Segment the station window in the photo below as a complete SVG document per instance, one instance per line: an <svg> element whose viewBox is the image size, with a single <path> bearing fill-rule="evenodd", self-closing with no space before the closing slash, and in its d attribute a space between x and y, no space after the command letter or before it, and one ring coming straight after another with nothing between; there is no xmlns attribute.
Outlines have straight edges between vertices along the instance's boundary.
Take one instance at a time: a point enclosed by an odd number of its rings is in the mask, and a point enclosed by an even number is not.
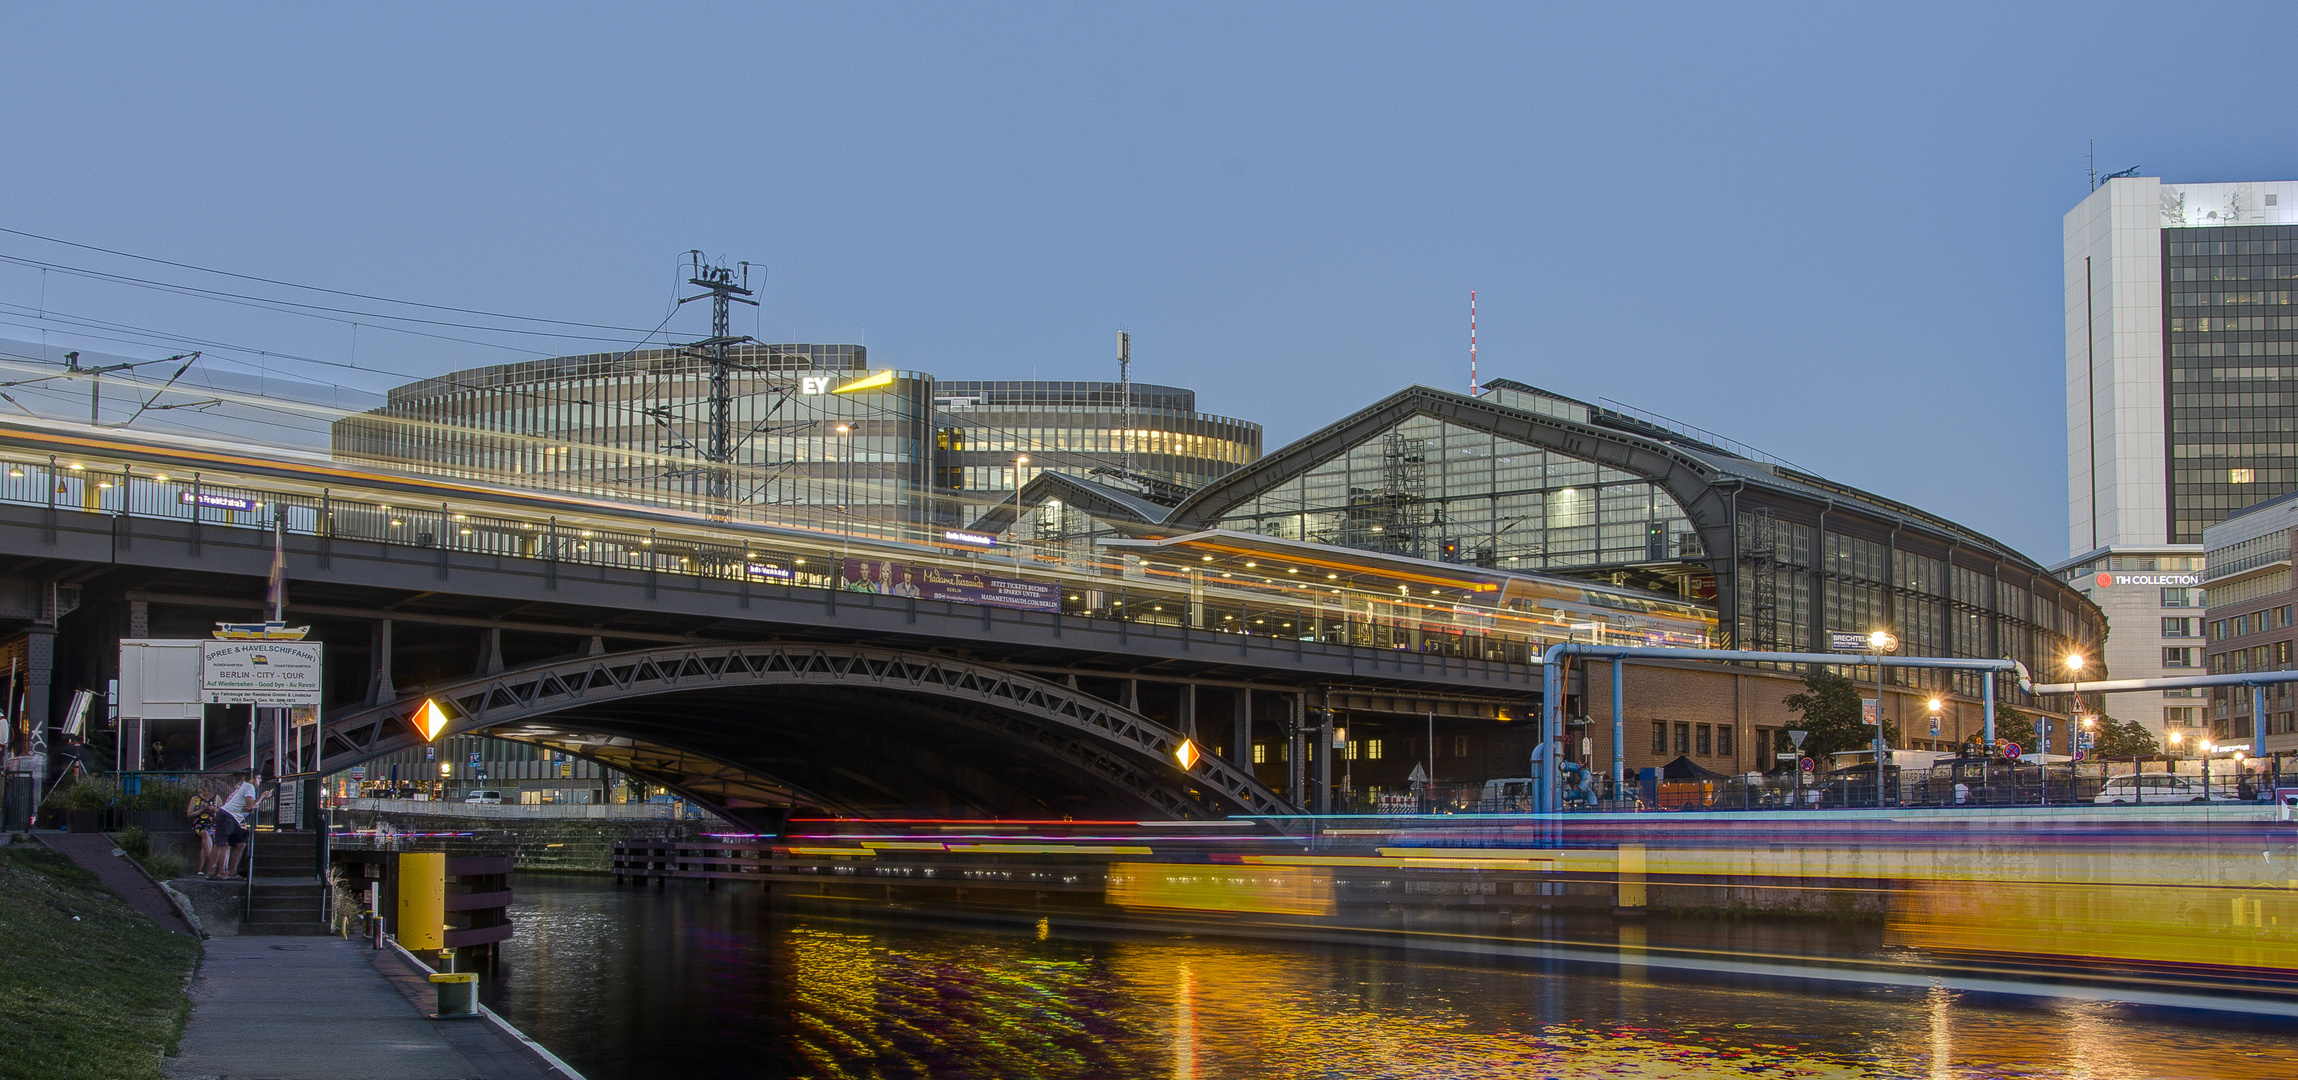
<svg viewBox="0 0 2298 1080"><path fill-rule="evenodd" d="M1687 723L1678 723L1674 725L1675 741L1675 752L1680 755L1689 754L1691 750L1691 725Z"/></svg>
<svg viewBox="0 0 2298 1080"><path fill-rule="evenodd" d="M1697 726L1697 753L1702 756L1711 756L1713 752L1713 730L1710 725L1702 724Z"/></svg>
<svg viewBox="0 0 2298 1080"><path fill-rule="evenodd" d="M1651 742L1651 751L1656 755L1665 753L1667 749L1667 724L1660 722L1653 722L1651 726L1652 737Z"/></svg>
<svg viewBox="0 0 2298 1080"><path fill-rule="evenodd" d="M1370 739L1366 741L1366 758L1370 760L1378 760L1383 758L1383 739Z"/></svg>
<svg viewBox="0 0 2298 1080"><path fill-rule="evenodd" d="M1252 764L1266 764L1268 760L1268 743L1255 742L1252 749Z"/></svg>
<svg viewBox="0 0 2298 1080"><path fill-rule="evenodd" d="M1716 755L1724 757L1734 757L1734 732L1731 727L1719 726L1716 730Z"/></svg>
<svg viewBox="0 0 2298 1080"><path fill-rule="evenodd" d="M1465 758L1469 755L1469 738L1464 735L1454 737L1453 744L1453 756Z"/></svg>

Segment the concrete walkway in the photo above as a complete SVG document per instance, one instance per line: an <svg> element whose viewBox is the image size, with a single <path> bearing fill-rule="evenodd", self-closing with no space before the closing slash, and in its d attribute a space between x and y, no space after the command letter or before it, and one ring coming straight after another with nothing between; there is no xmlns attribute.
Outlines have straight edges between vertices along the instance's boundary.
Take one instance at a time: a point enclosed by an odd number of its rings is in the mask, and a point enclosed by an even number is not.
<svg viewBox="0 0 2298 1080"><path fill-rule="evenodd" d="M124 856L112 854L117 848L110 836L100 833L40 832L35 835L43 845L64 855L81 867L94 873L105 886L121 896L130 907L172 932L189 934L193 932L158 886Z"/></svg>
<svg viewBox="0 0 2298 1080"><path fill-rule="evenodd" d="M331 938L236 937L208 939L179 1056L165 1061L166 1075L183 1080L550 1080L574 1080L489 1019L437 1021L426 1015L433 1002L427 980L392 953L379 954L362 943Z"/></svg>

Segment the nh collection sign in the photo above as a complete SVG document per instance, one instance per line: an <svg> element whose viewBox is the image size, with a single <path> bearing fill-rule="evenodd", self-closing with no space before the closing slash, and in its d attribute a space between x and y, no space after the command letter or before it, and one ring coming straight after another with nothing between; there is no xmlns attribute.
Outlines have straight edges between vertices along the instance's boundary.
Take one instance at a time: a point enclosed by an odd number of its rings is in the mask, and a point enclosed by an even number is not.
<svg viewBox="0 0 2298 1080"><path fill-rule="evenodd" d="M2200 587L2204 582L2201 574L2124 574L2100 573L2096 575L2096 585L2101 588L2122 586Z"/></svg>

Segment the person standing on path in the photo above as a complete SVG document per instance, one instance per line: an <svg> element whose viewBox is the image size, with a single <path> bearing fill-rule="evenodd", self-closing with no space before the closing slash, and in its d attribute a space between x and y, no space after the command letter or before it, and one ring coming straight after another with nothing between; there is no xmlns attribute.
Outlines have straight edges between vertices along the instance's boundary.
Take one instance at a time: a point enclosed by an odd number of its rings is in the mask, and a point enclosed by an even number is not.
<svg viewBox="0 0 2298 1080"><path fill-rule="evenodd" d="M236 785L223 801L217 825L216 849L219 855L220 877L235 877L237 864L251 837L250 826L256 811L259 794L247 770L233 774Z"/></svg>
<svg viewBox="0 0 2298 1080"><path fill-rule="evenodd" d="M200 852L196 872L203 877L210 876L216 848L214 830L218 815L212 781L201 777L184 810L200 840Z"/></svg>

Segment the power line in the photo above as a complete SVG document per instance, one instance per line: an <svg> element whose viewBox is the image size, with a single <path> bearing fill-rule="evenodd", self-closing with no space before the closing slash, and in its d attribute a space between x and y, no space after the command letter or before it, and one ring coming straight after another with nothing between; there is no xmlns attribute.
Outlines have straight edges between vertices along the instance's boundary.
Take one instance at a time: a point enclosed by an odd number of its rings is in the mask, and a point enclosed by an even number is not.
<svg viewBox="0 0 2298 1080"><path fill-rule="evenodd" d="M14 235L69 247L226 277L333 295L427 309L530 322L637 333L637 328L525 316L397 299L309 285L237 273L73 242L14 229L0 228L0 234Z"/></svg>

